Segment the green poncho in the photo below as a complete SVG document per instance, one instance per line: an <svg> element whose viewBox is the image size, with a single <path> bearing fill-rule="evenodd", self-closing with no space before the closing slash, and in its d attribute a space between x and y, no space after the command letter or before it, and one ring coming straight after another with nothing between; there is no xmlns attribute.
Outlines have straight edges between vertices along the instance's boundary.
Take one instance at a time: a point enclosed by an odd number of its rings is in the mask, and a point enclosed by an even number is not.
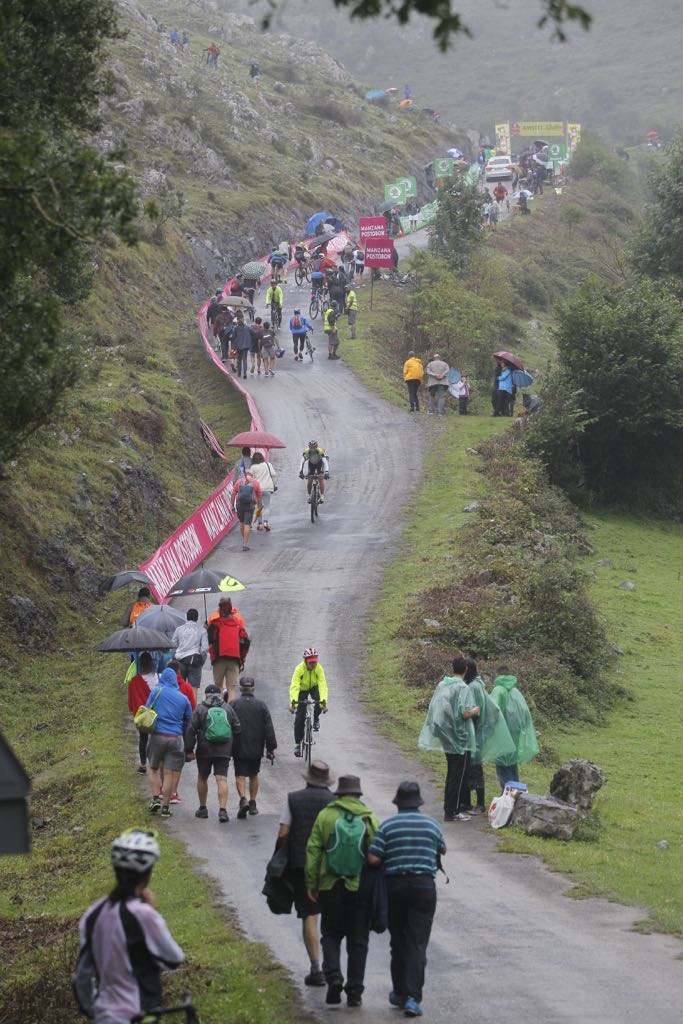
<svg viewBox="0 0 683 1024"><path fill-rule="evenodd" d="M482 680L478 676L468 684L473 700L473 705L480 707L480 714L472 719L474 727L476 747L472 754L471 760L475 764L486 762L497 762L505 764L515 763L516 748L502 712L486 691Z"/></svg>
<svg viewBox="0 0 683 1024"><path fill-rule="evenodd" d="M524 698L516 688L517 678L513 676L498 676L494 681L494 687L491 694L491 698L500 709L503 714L516 749L516 759L499 759L499 763L504 765L529 763L538 753L539 748L534 726L528 706Z"/></svg>
<svg viewBox="0 0 683 1024"><path fill-rule="evenodd" d="M418 749L437 750L447 753L462 754L475 749L475 734L472 720L462 718L462 712L476 706L469 687L460 677L445 677L438 685L431 699L426 719L418 740Z"/></svg>

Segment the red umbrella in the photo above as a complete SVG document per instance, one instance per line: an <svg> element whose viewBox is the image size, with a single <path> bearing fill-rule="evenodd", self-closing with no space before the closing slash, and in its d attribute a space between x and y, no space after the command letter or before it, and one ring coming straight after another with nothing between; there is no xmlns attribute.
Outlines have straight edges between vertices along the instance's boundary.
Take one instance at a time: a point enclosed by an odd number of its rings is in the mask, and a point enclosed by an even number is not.
<svg viewBox="0 0 683 1024"><path fill-rule="evenodd" d="M648 131L647 133L647 137L649 138L653 138L657 136L659 132L652 130L654 131Z"/></svg>
<svg viewBox="0 0 683 1024"><path fill-rule="evenodd" d="M285 444L275 436L264 431L251 430L243 432L236 435L227 443L228 446L235 447L242 447L246 446L258 448L286 448Z"/></svg>
<svg viewBox="0 0 683 1024"><path fill-rule="evenodd" d="M524 370L523 361L518 356L506 351L501 351L493 353L494 358L498 358L509 364L515 368L520 370Z"/></svg>

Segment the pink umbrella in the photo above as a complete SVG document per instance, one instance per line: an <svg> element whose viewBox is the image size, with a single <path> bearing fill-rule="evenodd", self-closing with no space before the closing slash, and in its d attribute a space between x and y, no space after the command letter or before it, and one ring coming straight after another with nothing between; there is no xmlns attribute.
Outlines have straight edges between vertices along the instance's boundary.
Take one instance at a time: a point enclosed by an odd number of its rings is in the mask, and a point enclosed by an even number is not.
<svg viewBox="0 0 683 1024"><path fill-rule="evenodd" d="M501 351L493 353L494 358L498 358L509 364L519 370L524 370L523 361L518 356L506 351Z"/></svg>
<svg viewBox="0 0 683 1024"><path fill-rule="evenodd" d="M245 446L257 448L286 448L286 445L274 435L264 431L254 430L249 431L245 431L234 436L227 444L229 447L243 447Z"/></svg>

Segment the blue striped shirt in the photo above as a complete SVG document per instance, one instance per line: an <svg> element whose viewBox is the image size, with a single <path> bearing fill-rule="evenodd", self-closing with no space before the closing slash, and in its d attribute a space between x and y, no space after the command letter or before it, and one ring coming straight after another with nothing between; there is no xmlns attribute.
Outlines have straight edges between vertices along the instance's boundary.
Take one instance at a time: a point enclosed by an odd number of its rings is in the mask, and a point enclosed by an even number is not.
<svg viewBox="0 0 683 1024"><path fill-rule="evenodd" d="M444 853L446 848L443 835L436 821L414 809L402 811L386 820L381 824L368 851L382 860L386 875L427 875L436 876L437 868L437 853Z"/></svg>

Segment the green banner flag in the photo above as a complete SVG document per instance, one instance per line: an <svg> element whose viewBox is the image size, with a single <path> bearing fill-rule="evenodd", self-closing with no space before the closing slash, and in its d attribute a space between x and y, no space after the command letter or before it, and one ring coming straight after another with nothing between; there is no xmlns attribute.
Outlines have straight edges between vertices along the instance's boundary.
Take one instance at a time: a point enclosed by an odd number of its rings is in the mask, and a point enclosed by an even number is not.
<svg viewBox="0 0 683 1024"><path fill-rule="evenodd" d="M417 181L415 177L405 177L396 179L395 185L403 185L405 188L405 192L406 198L415 197L417 196Z"/></svg>
<svg viewBox="0 0 683 1024"><path fill-rule="evenodd" d="M567 157L567 145L563 142L551 142L548 146L548 159L552 161L564 161Z"/></svg>
<svg viewBox="0 0 683 1024"><path fill-rule="evenodd" d="M446 157L444 158L436 158L433 163L435 178L440 178L453 176L454 172L454 158L450 157Z"/></svg>
<svg viewBox="0 0 683 1024"><path fill-rule="evenodd" d="M401 181L389 184L385 184L384 189L384 197L386 202L393 202L397 204L403 204L406 200L405 182Z"/></svg>

